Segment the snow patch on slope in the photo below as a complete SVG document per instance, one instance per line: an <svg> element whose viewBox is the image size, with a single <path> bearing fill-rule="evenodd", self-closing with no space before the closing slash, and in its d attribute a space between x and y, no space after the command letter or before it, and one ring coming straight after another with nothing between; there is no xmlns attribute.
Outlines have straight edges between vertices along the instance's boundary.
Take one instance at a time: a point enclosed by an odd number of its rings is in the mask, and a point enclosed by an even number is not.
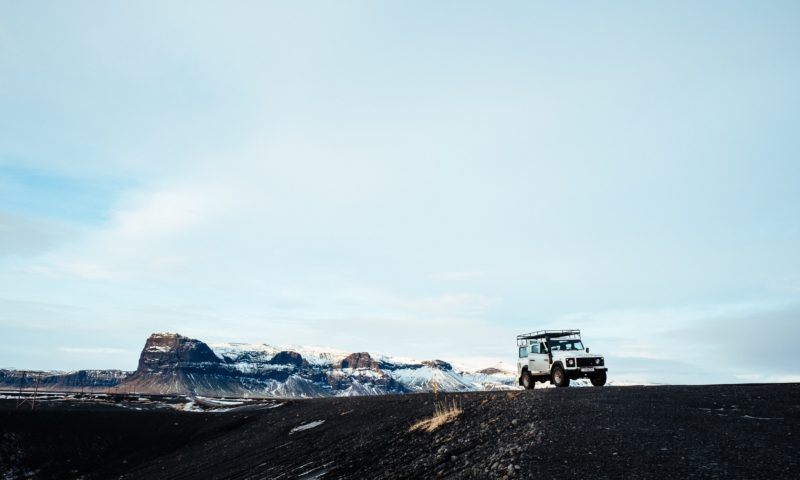
<svg viewBox="0 0 800 480"><path fill-rule="evenodd" d="M313 421L306 424L303 424L299 426L292 428L289 433L292 434L299 431L302 431L311 429L323 424L326 420L316 420L318 421Z"/></svg>

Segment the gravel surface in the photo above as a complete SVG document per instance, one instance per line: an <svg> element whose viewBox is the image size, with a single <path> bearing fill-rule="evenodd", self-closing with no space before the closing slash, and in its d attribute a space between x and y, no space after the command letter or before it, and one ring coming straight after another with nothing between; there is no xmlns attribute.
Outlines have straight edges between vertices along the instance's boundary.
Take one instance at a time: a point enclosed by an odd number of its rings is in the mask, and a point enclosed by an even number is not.
<svg viewBox="0 0 800 480"><path fill-rule="evenodd" d="M0 401L0 478L267 478L534 478L538 479L605 478L800 478L800 384L751 385L574 388L439 395L438 399L459 406L463 413L430 433L422 429L410 431L411 424L432 416L435 404L432 394L292 400L245 406L222 413L179 412L173 409L70 402L47 402L35 411L14 409L14 401Z"/></svg>

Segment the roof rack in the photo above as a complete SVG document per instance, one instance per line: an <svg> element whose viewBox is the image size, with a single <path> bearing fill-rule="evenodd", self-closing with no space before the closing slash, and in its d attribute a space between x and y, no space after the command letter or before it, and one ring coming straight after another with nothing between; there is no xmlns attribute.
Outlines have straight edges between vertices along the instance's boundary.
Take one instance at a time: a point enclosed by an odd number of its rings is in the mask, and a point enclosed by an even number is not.
<svg viewBox="0 0 800 480"><path fill-rule="evenodd" d="M518 345L523 346L527 344L525 341L527 340L547 338L547 339L565 337L575 335L580 336L580 330L576 329L570 330L543 330L522 334L517 336L517 341Z"/></svg>

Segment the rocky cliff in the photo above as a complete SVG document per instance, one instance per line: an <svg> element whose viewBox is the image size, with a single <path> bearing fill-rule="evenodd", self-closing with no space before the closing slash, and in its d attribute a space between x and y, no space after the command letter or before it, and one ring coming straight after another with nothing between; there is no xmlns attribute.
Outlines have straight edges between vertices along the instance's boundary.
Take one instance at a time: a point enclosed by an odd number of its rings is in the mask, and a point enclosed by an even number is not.
<svg viewBox="0 0 800 480"><path fill-rule="evenodd" d="M276 347L260 344L223 344L209 345L201 341L170 333L158 333L150 336L143 349L137 371L122 383L122 387L148 393L280 397L309 397L401 393L433 390L434 384L440 391L463 391L508 388L513 384L513 378L500 376L473 378L471 374L455 371L450 363L439 360L417 362L399 361L391 357L371 355L368 351L350 353L301 347Z"/></svg>
<svg viewBox="0 0 800 480"><path fill-rule="evenodd" d="M155 333L148 338L140 356L137 372L157 372L163 370L169 370L178 367L213 365L223 363L207 345L201 341L182 336L175 333Z"/></svg>
<svg viewBox="0 0 800 480"><path fill-rule="evenodd" d="M91 371L49 374L42 381L43 388L51 390L74 391L87 387L120 393L253 397L311 397L368 395L430 391L435 387L440 391L469 391L513 388L514 374L479 374L456 371L450 363L438 360L416 362L362 352L349 353L334 350L303 347L277 347L261 344L210 344L175 333L154 333L146 340L135 372ZM20 372L0 371L0 387L11 388L20 384ZM22 380L26 387L32 386L31 380Z"/></svg>

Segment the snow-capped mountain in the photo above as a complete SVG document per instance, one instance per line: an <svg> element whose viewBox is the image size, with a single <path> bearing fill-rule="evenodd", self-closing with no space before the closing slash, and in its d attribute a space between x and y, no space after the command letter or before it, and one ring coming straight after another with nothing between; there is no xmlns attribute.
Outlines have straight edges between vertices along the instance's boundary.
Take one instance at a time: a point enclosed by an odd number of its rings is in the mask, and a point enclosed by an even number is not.
<svg viewBox="0 0 800 480"><path fill-rule="evenodd" d="M433 391L435 385L439 391L463 391L513 388L515 377L499 370L472 372L459 371L443 360L418 361L362 352L349 353L340 350L312 347L236 343L208 344L173 333L158 333L150 336L142 352L137 371L121 383L120 387L144 393L187 394L218 396L305 397L366 395Z"/></svg>
<svg viewBox="0 0 800 480"><path fill-rule="evenodd" d="M253 397L309 397L370 395L439 391L449 392L516 388L516 379L513 371L502 365L474 371L456 368L443 360L417 360L359 352L347 352L330 348L237 343L209 344L174 333L154 333L147 339L135 372L108 371L50 372L42 377L40 388L48 390L73 391L81 390L120 393ZM21 372L0 371L0 387L16 388L21 384ZM33 387L32 378L22 380L26 387Z"/></svg>

